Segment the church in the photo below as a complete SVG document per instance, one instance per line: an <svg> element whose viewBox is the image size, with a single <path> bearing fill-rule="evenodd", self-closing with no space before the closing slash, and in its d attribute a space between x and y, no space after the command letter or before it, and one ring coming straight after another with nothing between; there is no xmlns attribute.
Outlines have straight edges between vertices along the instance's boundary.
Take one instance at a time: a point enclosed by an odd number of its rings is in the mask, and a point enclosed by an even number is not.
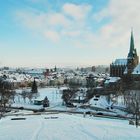
<svg viewBox="0 0 140 140"><path fill-rule="evenodd" d="M140 71L139 58L137 54L137 51L134 44L134 40L133 31L131 31L130 46L129 52L127 58L123 59L117 59L111 64L110 65L110 77L121 77L123 79L127 79L131 80L129 78L134 76L135 77L140 77Z"/></svg>

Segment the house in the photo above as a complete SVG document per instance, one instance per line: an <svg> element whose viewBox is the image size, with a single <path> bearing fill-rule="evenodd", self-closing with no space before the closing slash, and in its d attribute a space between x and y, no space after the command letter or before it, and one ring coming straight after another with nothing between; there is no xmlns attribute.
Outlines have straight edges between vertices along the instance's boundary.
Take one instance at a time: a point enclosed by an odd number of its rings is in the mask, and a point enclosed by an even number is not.
<svg viewBox="0 0 140 140"><path fill-rule="evenodd" d="M49 101L47 97L47 96L44 98L42 98L34 99L34 105L43 105L43 107L49 107Z"/></svg>

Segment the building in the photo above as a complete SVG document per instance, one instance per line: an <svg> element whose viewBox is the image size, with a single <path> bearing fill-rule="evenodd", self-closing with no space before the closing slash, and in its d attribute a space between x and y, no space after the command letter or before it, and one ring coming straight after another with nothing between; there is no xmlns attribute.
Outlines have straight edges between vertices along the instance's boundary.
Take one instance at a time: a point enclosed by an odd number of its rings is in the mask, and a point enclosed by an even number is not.
<svg viewBox="0 0 140 140"><path fill-rule="evenodd" d="M129 52L127 58L125 59L117 59L111 64L110 65L110 77L120 77L125 79L129 79L131 77L134 70L138 65L139 61L139 56L138 58L137 52L135 48L134 43L133 31L131 31L130 46Z"/></svg>
<svg viewBox="0 0 140 140"><path fill-rule="evenodd" d="M127 59L116 59L115 62L113 62L110 66L110 77L123 77L125 69L126 69L127 65Z"/></svg>

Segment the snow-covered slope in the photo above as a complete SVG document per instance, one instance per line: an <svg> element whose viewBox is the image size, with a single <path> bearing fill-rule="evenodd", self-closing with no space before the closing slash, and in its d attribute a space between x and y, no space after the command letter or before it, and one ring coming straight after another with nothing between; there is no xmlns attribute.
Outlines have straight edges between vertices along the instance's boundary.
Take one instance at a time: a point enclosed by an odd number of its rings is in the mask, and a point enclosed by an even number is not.
<svg viewBox="0 0 140 140"><path fill-rule="evenodd" d="M0 140L140 140L140 128L136 129L135 126L130 125L129 126L128 121L123 120L105 119L101 118L89 117L83 118L82 116L78 115L79 116L74 115L64 114L49 114L51 115L29 116L18 116L20 117L24 117L27 119L25 120L12 120L10 119L14 117L7 117L0 120Z"/></svg>
<svg viewBox="0 0 140 140"><path fill-rule="evenodd" d="M90 106L93 106L101 108L106 108L111 105L107 102L107 98L104 96L100 96L98 97L94 97L88 102L92 105Z"/></svg>

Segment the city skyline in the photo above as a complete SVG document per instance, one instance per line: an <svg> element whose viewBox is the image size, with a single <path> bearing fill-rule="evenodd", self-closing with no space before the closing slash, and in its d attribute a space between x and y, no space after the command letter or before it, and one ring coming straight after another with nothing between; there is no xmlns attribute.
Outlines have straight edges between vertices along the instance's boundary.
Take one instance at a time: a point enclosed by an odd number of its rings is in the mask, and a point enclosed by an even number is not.
<svg viewBox="0 0 140 140"><path fill-rule="evenodd" d="M139 47L140 41L140 22L139 20L140 16L139 11L140 5L140 1L136 0L133 1L129 0L120 1L122 0L113 1L115 0L45 0L5 0L0 0L1 3L0 8L0 25L1 29L0 36L0 66L21 67L51 67L56 66L60 67L79 66L108 65L116 58L126 58L130 45L130 41L131 27L133 27L135 44L139 55L140 51Z"/></svg>

